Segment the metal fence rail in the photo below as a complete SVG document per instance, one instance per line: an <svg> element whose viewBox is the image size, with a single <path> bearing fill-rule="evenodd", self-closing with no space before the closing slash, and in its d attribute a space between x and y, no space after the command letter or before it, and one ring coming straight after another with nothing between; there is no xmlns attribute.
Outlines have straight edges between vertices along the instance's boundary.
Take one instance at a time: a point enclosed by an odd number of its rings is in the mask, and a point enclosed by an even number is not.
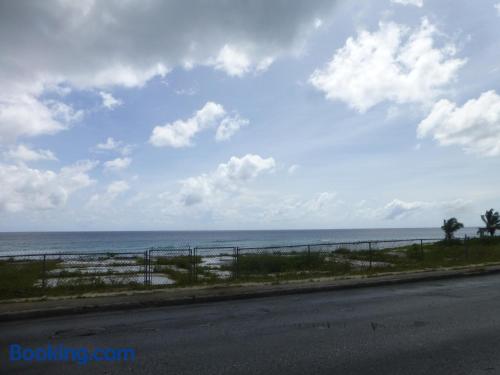
<svg viewBox="0 0 500 375"><path fill-rule="evenodd" d="M66 288L85 289L86 286L100 287L113 286L178 286L205 283L227 282L234 280L277 280L295 278L306 278L387 271L426 264L426 246L442 239L412 239L324 243L258 247L187 247L183 248L159 247L151 248L143 252L55 253L41 253L0 255L0 295L6 291L27 289ZM456 248L447 256L454 260L467 259L470 251L467 238L457 240L461 245Z"/></svg>

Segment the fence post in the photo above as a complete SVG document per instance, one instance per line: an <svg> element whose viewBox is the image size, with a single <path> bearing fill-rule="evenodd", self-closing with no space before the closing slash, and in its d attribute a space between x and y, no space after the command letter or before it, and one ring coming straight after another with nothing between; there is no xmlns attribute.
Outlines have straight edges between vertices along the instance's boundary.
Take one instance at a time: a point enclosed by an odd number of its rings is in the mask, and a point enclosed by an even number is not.
<svg viewBox="0 0 500 375"><path fill-rule="evenodd" d="M144 252L144 285L148 286L148 254L147 250L145 251Z"/></svg>
<svg viewBox="0 0 500 375"><path fill-rule="evenodd" d="M239 247L235 247L233 250L234 262L234 272L233 277L236 281L239 277Z"/></svg>
<svg viewBox="0 0 500 375"><path fill-rule="evenodd" d="M46 287L46 254L43 255L42 272L42 288L45 289Z"/></svg>
<svg viewBox="0 0 500 375"><path fill-rule="evenodd" d="M151 252L153 250L149 249L148 252L148 284L151 285L152 285L152 276L153 268Z"/></svg>
<svg viewBox="0 0 500 375"><path fill-rule="evenodd" d="M423 243L423 239L420 240L420 245L421 257L423 260L424 256Z"/></svg>
<svg viewBox="0 0 500 375"><path fill-rule="evenodd" d="M464 254L466 261L468 258L468 237L466 234L464 237Z"/></svg>
<svg viewBox="0 0 500 375"><path fill-rule="evenodd" d="M371 240L369 243L368 241L369 249L369 268L371 271L372 267L372 245Z"/></svg>
<svg viewBox="0 0 500 375"><path fill-rule="evenodd" d="M193 259L192 257L193 263L193 283L196 283L197 281L197 247L193 248Z"/></svg>
<svg viewBox="0 0 500 375"><path fill-rule="evenodd" d="M308 258L309 257L310 257L311 254L310 249L310 245L307 245Z"/></svg>
<svg viewBox="0 0 500 375"><path fill-rule="evenodd" d="M189 282L191 285L194 281L193 272L194 274L194 263L192 254L192 250L190 246L189 246L188 250L189 268Z"/></svg>

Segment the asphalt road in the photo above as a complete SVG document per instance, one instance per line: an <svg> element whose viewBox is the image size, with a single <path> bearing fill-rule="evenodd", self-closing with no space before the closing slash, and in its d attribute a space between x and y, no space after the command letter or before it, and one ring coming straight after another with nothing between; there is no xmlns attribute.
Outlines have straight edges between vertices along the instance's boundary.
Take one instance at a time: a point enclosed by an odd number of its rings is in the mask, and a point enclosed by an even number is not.
<svg viewBox="0 0 500 375"><path fill-rule="evenodd" d="M0 346L2 350L0 374L273 374L405 374L500 374L500 275L452 280L320 293L173 307L157 308L0 323ZM136 361L120 362L90 362L85 365L69 362L11 362L8 358L8 346L14 343L31 348L63 345L70 348L129 347L136 350Z"/></svg>

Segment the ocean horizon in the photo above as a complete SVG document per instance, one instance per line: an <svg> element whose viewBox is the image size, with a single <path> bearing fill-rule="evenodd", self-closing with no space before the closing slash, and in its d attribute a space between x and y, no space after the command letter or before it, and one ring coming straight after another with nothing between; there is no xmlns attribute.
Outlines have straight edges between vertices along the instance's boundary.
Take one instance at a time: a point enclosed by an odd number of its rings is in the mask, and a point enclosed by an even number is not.
<svg viewBox="0 0 500 375"><path fill-rule="evenodd" d="M18 253L61 252L130 252L143 251L153 247L171 247L175 248L194 247L222 247L226 246L255 247L294 245L322 243L416 239L437 239L443 237L443 231L439 228L374 228L372 229L319 229L297 230L211 230L189 231L105 231L31 232L0 232L0 254ZM475 236L477 227L467 227L457 232L456 237Z"/></svg>

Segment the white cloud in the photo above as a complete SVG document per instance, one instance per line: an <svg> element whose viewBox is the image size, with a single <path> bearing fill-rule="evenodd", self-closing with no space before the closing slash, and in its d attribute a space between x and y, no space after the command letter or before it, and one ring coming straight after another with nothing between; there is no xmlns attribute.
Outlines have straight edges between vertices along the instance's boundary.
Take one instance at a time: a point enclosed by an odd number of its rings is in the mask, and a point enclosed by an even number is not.
<svg viewBox="0 0 500 375"><path fill-rule="evenodd" d="M8 151L4 153L4 157L15 160L27 162L31 161L48 160L57 160L57 159L52 151L40 149L36 150L32 149L26 145L20 143L17 147L13 147Z"/></svg>
<svg viewBox="0 0 500 375"><path fill-rule="evenodd" d="M384 218L391 220L396 219L400 219L410 215L415 212L422 209L431 207L431 203L418 201L408 202L402 201L398 199L394 199L384 207Z"/></svg>
<svg viewBox="0 0 500 375"><path fill-rule="evenodd" d="M461 108L454 103L444 99L437 102L434 106L431 112L418 126L417 134L419 138L430 136L442 146L455 145L461 146L465 151L486 156L496 156L500 155L500 97L494 90L482 93L479 98L469 100Z"/></svg>
<svg viewBox="0 0 500 375"><path fill-rule="evenodd" d="M132 145L124 144L124 142L115 140L113 137L107 137L106 142L97 144L95 148L98 150L109 151L115 151L125 156L125 155L129 155L132 150L133 146Z"/></svg>
<svg viewBox="0 0 500 375"><path fill-rule="evenodd" d="M314 21L314 27L315 29L319 29L323 24L323 22L320 18L316 18Z"/></svg>
<svg viewBox="0 0 500 375"><path fill-rule="evenodd" d="M325 218L336 216L334 213L343 202L337 198L336 192L322 192L309 199L303 199L291 196L291 197L284 196L277 197L271 201L265 203L261 209L263 212L262 217L267 221L282 220L296 222L304 223L311 219L317 223L319 218L325 226Z"/></svg>
<svg viewBox="0 0 500 375"><path fill-rule="evenodd" d="M101 97L102 101L102 105L106 108L110 110L112 110L121 105L122 105L122 101L113 97L113 95L109 93L100 90L99 94Z"/></svg>
<svg viewBox="0 0 500 375"><path fill-rule="evenodd" d="M54 134L65 129L72 123L79 120L83 115L83 111L76 111L71 107L61 102L53 101L42 101L30 95L24 94L18 94L8 95L7 89L2 89L3 93L0 93L0 143L12 142L21 136L36 136L44 134Z"/></svg>
<svg viewBox="0 0 500 375"><path fill-rule="evenodd" d="M152 145L159 147L171 147L178 148L187 147L192 145L192 138L201 131L215 126L220 121L216 134L216 140L219 141L227 140L243 126L248 125L248 120L240 118L238 114L232 117L227 116L225 110L222 105L212 102L208 102L190 118L186 120L177 120L172 123L168 123L162 126L156 126L153 131L149 141Z"/></svg>
<svg viewBox="0 0 500 375"><path fill-rule="evenodd" d="M382 208L376 211L376 214L387 220L397 220L405 218L418 213L424 213L428 210L439 210L447 214L451 214L459 212L469 207L471 202L463 199L457 199L450 201L443 201L439 202L431 201L403 201L398 199L394 199Z"/></svg>
<svg viewBox="0 0 500 375"><path fill-rule="evenodd" d="M115 197L127 191L130 187L128 183L126 181L122 180L118 180L113 182L108 185L106 192L109 196L114 197Z"/></svg>
<svg viewBox="0 0 500 375"><path fill-rule="evenodd" d="M216 137L215 137L217 141L222 141L229 140L234 134L240 130L240 128L248 125L249 121L240 117L237 115L233 117L227 117L223 119L217 129L216 133Z"/></svg>
<svg viewBox="0 0 500 375"><path fill-rule="evenodd" d="M249 58L244 51L238 50L226 44L220 51L218 55L214 64L216 69L225 71L228 75L241 77L249 71L251 66L251 62Z"/></svg>
<svg viewBox="0 0 500 375"><path fill-rule="evenodd" d="M272 158L262 158L260 155L248 154L240 158L234 156L226 163L221 163L215 171L211 173L189 178L181 181L181 187L179 195L181 201L185 206L189 206L214 199L218 196L231 192L236 192L241 188L243 184L252 180L262 173L274 170L276 161Z"/></svg>
<svg viewBox="0 0 500 375"><path fill-rule="evenodd" d="M328 0L316 0L308 2L278 2L270 5L268 1L259 0L246 3L221 0L180 3L167 1L127 2L66 1L50 0L39 3L10 1L3 4L0 14L0 52L9 59L0 59L0 142L9 142L20 136L35 136L43 134L53 134L70 126L54 112L54 103L50 104L41 99L45 93L66 94L71 90L91 89L102 90L105 107L118 105L106 92L115 86L140 87L154 77L162 77L175 67L213 66L235 76L267 69L275 58L294 54L303 44L318 14L328 14L335 4ZM73 108L67 106L67 110L77 114Z"/></svg>
<svg viewBox="0 0 500 375"><path fill-rule="evenodd" d="M337 194L332 192L324 192L322 193L321 193L314 199L307 201L303 204L304 209L311 212L318 212L322 211L325 207L328 207L331 203L336 201Z"/></svg>
<svg viewBox="0 0 500 375"><path fill-rule="evenodd" d="M498 3L494 5L494 6L497 11L497 13L500 17L500 3Z"/></svg>
<svg viewBox="0 0 500 375"><path fill-rule="evenodd" d="M105 143L101 143L96 146L97 149L104 150L116 150L121 144L121 142L119 141L115 141L114 138L110 137L108 137Z"/></svg>
<svg viewBox="0 0 500 375"><path fill-rule="evenodd" d="M418 7L422 7L424 4L423 5L423 0L391 0L392 3L395 3L403 5L413 5Z"/></svg>
<svg viewBox="0 0 500 375"><path fill-rule="evenodd" d="M83 161L73 165L62 168L59 173L47 170L32 169L23 164L15 165L0 164L0 181L2 181L2 189L0 189L0 211L15 212L26 210L42 210L58 208L64 205L71 194L77 190L87 187L95 182L87 173L96 166L96 162Z"/></svg>
<svg viewBox="0 0 500 375"><path fill-rule="evenodd" d="M249 57L253 54L251 50L247 50L226 44L222 47L214 61L209 60L208 64L213 65L215 69L223 71L230 76L237 77L241 77L252 71L259 72L267 70L273 62L275 58L272 56L264 56L258 60L253 60Z"/></svg>
<svg viewBox="0 0 500 375"><path fill-rule="evenodd" d="M212 102L207 102L202 109L198 110L193 117L186 120L180 120L160 126L155 127L150 138L150 143L158 147L165 147L167 146L176 148L185 147L192 145L191 140L197 133L206 128L215 125L216 121L222 118L225 114L224 108L219 104Z"/></svg>
<svg viewBox="0 0 500 375"><path fill-rule="evenodd" d="M109 208L109 204L113 202L117 197L127 192L130 188L129 184L124 180L117 180L110 183L107 187L104 193L100 194L94 194L90 199L87 204L87 208L98 210L105 208L107 211Z"/></svg>
<svg viewBox="0 0 500 375"><path fill-rule="evenodd" d="M332 59L325 68L316 70L310 77L310 83L319 90L324 92L327 99L343 101L356 110L363 112L384 101L392 101L398 103L429 103L442 93L444 87L453 81L459 68L466 62L462 59L453 58L456 48L451 44L440 47L435 47L435 37L438 33L437 29L425 18L418 29L412 30L405 26L394 23L380 23L379 30L372 33L368 31L361 31L356 38L349 38L341 49L337 50Z"/></svg>
<svg viewBox="0 0 500 375"><path fill-rule="evenodd" d="M177 89L173 91L178 95L187 96L193 96L197 94L198 93L198 89L196 88L186 88L184 89Z"/></svg>
<svg viewBox="0 0 500 375"><path fill-rule="evenodd" d="M128 157L124 157L126 158L117 158L105 162L104 165L105 170L112 171L117 171L125 169L129 167L132 161L132 159Z"/></svg>

